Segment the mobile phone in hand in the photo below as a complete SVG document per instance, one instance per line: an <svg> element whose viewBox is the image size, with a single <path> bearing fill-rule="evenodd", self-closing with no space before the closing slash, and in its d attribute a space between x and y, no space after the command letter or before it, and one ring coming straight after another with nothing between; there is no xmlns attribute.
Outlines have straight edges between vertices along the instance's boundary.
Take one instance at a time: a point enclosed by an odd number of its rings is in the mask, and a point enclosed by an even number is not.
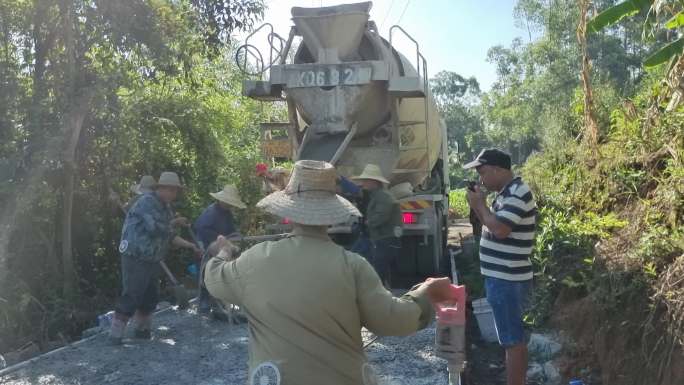
<svg viewBox="0 0 684 385"><path fill-rule="evenodd" d="M475 190L476 182L474 181L469 180L465 180L465 182L467 186L468 190L472 191L473 193Z"/></svg>

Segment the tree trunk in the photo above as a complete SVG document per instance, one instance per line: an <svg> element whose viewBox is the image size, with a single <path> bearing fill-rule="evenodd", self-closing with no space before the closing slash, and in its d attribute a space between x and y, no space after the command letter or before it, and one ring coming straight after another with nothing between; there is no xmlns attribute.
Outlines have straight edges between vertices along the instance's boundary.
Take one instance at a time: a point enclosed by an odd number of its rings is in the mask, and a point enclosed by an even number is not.
<svg viewBox="0 0 684 385"><path fill-rule="evenodd" d="M676 64L672 68L668 75L667 80L668 84L672 90L672 95L667 107L666 110L668 112L674 111L681 104L684 99L684 56L680 56Z"/></svg>
<svg viewBox="0 0 684 385"><path fill-rule="evenodd" d="M43 103L47 97L48 93L47 87L45 83L45 73L47 68L48 56L56 41L56 35L57 27L51 22L49 12L50 2L44 1L35 1L34 25L32 31L32 38L34 47L34 62L32 74L32 102L28 109L28 127L30 138L29 143L40 143L41 139L45 137L45 127L43 127L43 118L46 107ZM29 153L25 155L30 159L31 155L36 149L29 147Z"/></svg>
<svg viewBox="0 0 684 385"><path fill-rule="evenodd" d="M95 87L89 87L84 80L87 70L79 58L76 45L76 19L74 5L70 0L63 0L59 3L62 22L62 28L65 56L65 90L64 95L70 100L62 122L63 143L62 148L63 176L62 233L62 250L63 292L66 297L75 294L77 280L72 245L72 218L74 187L77 168L76 157L76 152L84 121L90 109L91 102L95 94Z"/></svg>
<svg viewBox="0 0 684 385"><path fill-rule="evenodd" d="M76 273L73 255L72 240L72 217L74 185L77 167L76 160L76 151L84 120L89 111L90 104L94 95L93 89L88 89L78 96L75 103L72 104L66 116L63 129L64 138L63 165L64 178L63 195L62 230L62 247L63 287L65 295L73 294L76 281Z"/></svg>
<svg viewBox="0 0 684 385"><path fill-rule="evenodd" d="M586 32L587 16L589 4L589 0L579 0L580 10L580 20L577 29L577 39L581 49L582 57L582 66L581 75L584 92L584 113L585 121L584 140L597 155L598 131L598 125L593 110L593 97L590 79L590 73L591 69L587 47Z"/></svg>

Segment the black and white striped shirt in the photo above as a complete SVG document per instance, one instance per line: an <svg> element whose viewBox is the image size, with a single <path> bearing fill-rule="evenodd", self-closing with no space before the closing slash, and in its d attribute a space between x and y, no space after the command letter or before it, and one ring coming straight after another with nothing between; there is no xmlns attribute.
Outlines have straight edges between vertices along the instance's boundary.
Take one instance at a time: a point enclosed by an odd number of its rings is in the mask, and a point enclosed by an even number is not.
<svg viewBox="0 0 684 385"><path fill-rule="evenodd" d="M511 227L512 231L505 239L498 239L484 226L480 242L480 257L481 273L486 276L513 281L523 281L532 279L533 275L530 257L533 248L536 222L536 204L530 188L517 176L505 187L497 195L490 210L495 214L497 220Z"/></svg>

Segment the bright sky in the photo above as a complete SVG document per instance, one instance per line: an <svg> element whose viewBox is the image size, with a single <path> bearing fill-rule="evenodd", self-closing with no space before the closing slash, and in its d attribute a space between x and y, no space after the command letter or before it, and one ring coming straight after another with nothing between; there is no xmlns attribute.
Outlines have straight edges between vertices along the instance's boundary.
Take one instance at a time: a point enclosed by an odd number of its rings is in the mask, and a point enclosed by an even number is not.
<svg viewBox="0 0 684 385"><path fill-rule="evenodd" d="M374 0L370 19L375 21L384 37L388 38L389 27L397 23L410 34L421 46L421 51L428 62L428 73L431 77L443 70L453 71L467 77L475 75L483 90L488 90L496 77L494 65L486 62L486 55L489 48L495 45L508 46L515 37L527 38L527 31L516 28L514 24L513 11L515 0ZM345 3L345 0L266 0L267 8L264 21L273 24L277 33L286 38L292 24L290 10L292 6L311 7L327 6ZM409 58L414 57L416 51L410 51L408 45L397 45L400 51Z"/></svg>

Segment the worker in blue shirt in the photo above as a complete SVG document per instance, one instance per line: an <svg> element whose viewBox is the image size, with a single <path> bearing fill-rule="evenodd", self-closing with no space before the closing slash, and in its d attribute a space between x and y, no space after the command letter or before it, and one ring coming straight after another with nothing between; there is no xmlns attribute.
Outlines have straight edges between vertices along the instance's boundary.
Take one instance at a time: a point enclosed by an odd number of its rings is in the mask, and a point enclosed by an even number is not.
<svg viewBox="0 0 684 385"><path fill-rule="evenodd" d="M176 217L170 204L177 199L183 187L177 174L173 172L163 172L158 181L149 187L154 190L143 194L127 212L124 221L119 249L121 256L121 267L122 293L115 308L115 312L110 331L110 342L121 345L129 319L133 317L134 337L142 339L150 339L152 335L152 316L157 304L159 293L159 262L165 258L171 246L192 249L198 257L201 253L200 249L194 244L183 239L176 234L178 228L190 224L186 218Z"/></svg>
<svg viewBox="0 0 684 385"><path fill-rule="evenodd" d="M237 188L233 185L226 185L221 192L209 193L216 201L207 207L197 219L193 225L193 229L201 245L204 250L221 235L227 237L240 236L239 231L235 223L231 208L236 208L243 209L247 207L241 199ZM218 309L212 301L209 294L200 281L200 290L198 310L200 314L207 315L211 312L218 319L225 318L223 312L218 311ZM201 267L205 264L206 254L200 264L198 271L202 271Z"/></svg>
<svg viewBox="0 0 684 385"><path fill-rule="evenodd" d="M372 246L368 236L368 232L365 228L364 217L360 217L352 224L352 237L353 241L347 248L351 251L363 256L369 263L373 263L372 252ZM345 177L340 175L338 181L337 191L339 195L352 202L359 210L362 214L365 213L368 202L368 194L364 193L361 187L352 181Z"/></svg>

